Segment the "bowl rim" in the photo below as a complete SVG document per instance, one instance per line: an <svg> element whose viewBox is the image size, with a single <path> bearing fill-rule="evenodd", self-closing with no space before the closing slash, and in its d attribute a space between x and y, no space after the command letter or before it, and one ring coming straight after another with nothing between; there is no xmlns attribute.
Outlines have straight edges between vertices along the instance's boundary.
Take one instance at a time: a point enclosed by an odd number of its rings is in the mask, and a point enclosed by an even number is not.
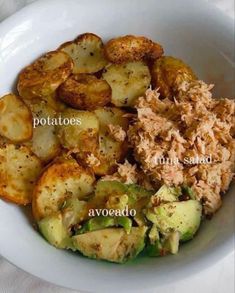
<svg viewBox="0 0 235 293"><path fill-rule="evenodd" d="M212 250L210 250L206 257L197 259L191 263L187 263L187 266L180 269L180 273L176 273L175 277L173 279L169 279L169 284L173 283L177 280L190 278L192 275L200 273L208 268L209 264L215 265L216 264L223 259L234 252L235 234L231 234L231 236L223 245L217 246ZM69 286L59 279L57 280L53 280L47 276L46 272L42 271L38 271L35 269L32 273L27 265L23 266L15 261L11 256L5 257L2 252L0 246L0 256L16 267L29 274L42 280L60 287L76 290L79 288ZM6 32L9 25L14 22L14 19L26 13L26 14L39 8L45 4L53 4L54 0L38 0L38 1L31 3L24 7L20 10L4 20L0 24L0 31ZM198 5L203 5L207 7L207 9L213 10L221 14L225 14L215 7L212 3L207 3L202 0L198 0ZM227 17L223 17L223 23L226 22L226 26L232 28L233 26L233 20ZM158 287L164 286L164 284L157 284ZM60 2L65 2L65 0L56 0ZM84 292L89 292L82 289L80 289ZM148 289L154 288L153 286ZM182 279L182 275L184 276ZM94 1L96 0L89 0ZM119 0L124 1L126 0Z"/></svg>

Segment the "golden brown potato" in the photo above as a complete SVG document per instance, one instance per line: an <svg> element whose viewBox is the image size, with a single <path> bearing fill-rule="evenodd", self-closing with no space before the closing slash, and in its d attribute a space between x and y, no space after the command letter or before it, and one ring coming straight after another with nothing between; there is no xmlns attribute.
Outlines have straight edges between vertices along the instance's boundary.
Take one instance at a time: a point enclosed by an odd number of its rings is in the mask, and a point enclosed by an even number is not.
<svg viewBox="0 0 235 293"><path fill-rule="evenodd" d="M133 62L125 64L118 65L116 64L108 65L105 70L103 74L103 79L105 79L111 87L112 91L112 102L115 106L120 107L133 106L135 102L136 98L142 96L150 85L151 78L150 73L148 67L145 63L141 61L136 61L138 62Z"/></svg>
<svg viewBox="0 0 235 293"><path fill-rule="evenodd" d="M0 197L1 197L15 203L25 205L31 202L31 198L34 186L36 181L41 173L42 167L40 160L25 146L18 147L12 144L6 144L5 146L1 146L0 149Z"/></svg>
<svg viewBox="0 0 235 293"><path fill-rule="evenodd" d="M71 58L65 53L61 51L53 51L49 52L28 66L20 73L17 87L19 92L20 96L26 99L42 98L46 98L54 93L61 83L62 83L66 80L71 73L73 68L73 62Z"/></svg>
<svg viewBox="0 0 235 293"><path fill-rule="evenodd" d="M158 58L163 55L163 50L162 46L156 43L145 37L140 36L126 35L126 36L115 38L108 41L104 48L106 58L111 62L117 64L130 62L137 61L145 59L154 59Z"/></svg>
<svg viewBox="0 0 235 293"><path fill-rule="evenodd" d="M177 92L180 84L184 81L191 81L196 79L196 76L190 67L181 60L170 56L164 56L154 61L151 72L152 79L152 83L155 88L159 88L160 94L164 97L170 97L174 96Z"/></svg>
<svg viewBox="0 0 235 293"><path fill-rule="evenodd" d="M21 98L13 94L8 94L0 99L0 134L11 141L16 143L25 141L31 139L33 131L32 120L32 115L30 110L27 106L21 99Z"/></svg>
<svg viewBox="0 0 235 293"><path fill-rule="evenodd" d="M64 123L61 125L57 126L57 133L60 141L63 147L67 149L72 150L83 152L90 152L94 151L97 147L98 141L99 123L98 119L94 113L87 111L83 111L69 108L58 115Z"/></svg>
<svg viewBox="0 0 235 293"><path fill-rule="evenodd" d="M65 52L73 59L74 63L73 73L94 73L99 71L104 68L107 63L106 59L104 58L103 49L103 43L100 37L94 34L90 33L86 33L80 35L73 41L62 44L58 49Z"/></svg>
<svg viewBox="0 0 235 293"><path fill-rule="evenodd" d="M61 150L61 146L58 138L55 132L55 121L56 113L54 109L44 101L38 100L33 101L29 101L27 102L32 112L33 116L33 124L34 126L32 139L24 144L29 147L43 162L47 163L59 154Z"/></svg>
<svg viewBox="0 0 235 293"><path fill-rule="evenodd" d="M92 75L84 74L76 74L67 79L63 84L59 87L58 92L60 99L69 105L77 109L86 110L93 110L99 107L104 106L111 101L111 88L105 80L101 80Z"/></svg>
<svg viewBox="0 0 235 293"><path fill-rule="evenodd" d="M92 167L96 175L101 175L112 174L116 169L116 163L124 159L127 153L128 145L126 140L122 141L118 141L113 138L110 134L109 127L110 124L114 126L121 126L122 130L127 131L128 127L128 119L122 116L126 114L124 111L114 107L103 107L105 108L100 108L94 111L97 116L99 120L100 125L99 136L99 146L94 155L101 163Z"/></svg>
<svg viewBox="0 0 235 293"><path fill-rule="evenodd" d="M5 146L7 144L11 143L8 139L2 136L0 136L0 147Z"/></svg>
<svg viewBox="0 0 235 293"><path fill-rule="evenodd" d="M82 168L74 159L69 159L65 160L58 161L51 165L46 169L37 183L33 193L33 198L32 202L33 214L37 221L56 212L61 209L66 200L67 199L73 197L80 199L83 199L89 194L93 191L93 185L95 181L94 175L87 169Z"/></svg>
<svg viewBox="0 0 235 293"><path fill-rule="evenodd" d="M59 98L57 94L57 92L54 92L53 94L46 96L45 95L42 99L51 107L57 112L60 112L65 110L68 106L63 102ZM39 100L38 98L37 100Z"/></svg>

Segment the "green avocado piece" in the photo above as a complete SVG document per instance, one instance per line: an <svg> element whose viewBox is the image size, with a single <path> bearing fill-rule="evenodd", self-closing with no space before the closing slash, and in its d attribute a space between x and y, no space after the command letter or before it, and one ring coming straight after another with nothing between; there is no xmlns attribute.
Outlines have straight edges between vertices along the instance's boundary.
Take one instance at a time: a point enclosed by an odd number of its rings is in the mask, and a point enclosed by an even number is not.
<svg viewBox="0 0 235 293"><path fill-rule="evenodd" d="M159 233L155 224L154 223L150 230L148 235L149 239L149 241L146 247L146 252L148 256L160 256L162 252L162 245L160 239Z"/></svg>
<svg viewBox="0 0 235 293"><path fill-rule="evenodd" d="M144 188L136 184L128 184L127 186L126 184L127 190L126 194L127 193L130 199L130 201L136 202L142 198L148 198L155 193L154 192L153 190L147 190Z"/></svg>
<svg viewBox="0 0 235 293"><path fill-rule="evenodd" d="M86 201L82 201L77 198L72 198L74 197L70 198L65 201L63 206L61 210L64 225L69 229L72 226L79 223L85 219L87 218L88 210L88 205Z"/></svg>
<svg viewBox="0 0 235 293"><path fill-rule="evenodd" d="M145 209L148 205L151 197L154 193L156 191L151 190L147 190L144 188L138 185L134 184L131 184L127 185L127 193L129 197L129 201L128 203L129 209L132 209L136 211L136 216L135 214L134 219L138 226L145 226L146 224L146 220L143 213L143 209Z"/></svg>
<svg viewBox="0 0 235 293"><path fill-rule="evenodd" d="M160 233L167 236L169 232L175 231L179 231L181 235L180 238L181 241L186 241L192 238L198 229L200 225L202 212L202 207L200 203L196 200L189 200L187 201L166 203L154 208L150 208L146 211L146 215L147 219L156 225Z"/></svg>
<svg viewBox="0 0 235 293"><path fill-rule="evenodd" d="M136 222L139 226L144 226L146 223L143 213L143 209L148 205L150 198L154 193L154 191L150 191L136 184L125 184L118 181L112 180L114 181L108 180L99 180L96 186L95 192L95 196L91 201L98 206L104 206L105 202L108 203L108 208L116 208L112 204L112 199L115 200L115 198L120 198L120 204L119 202L120 208L123 204L128 205L129 210L133 209L136 211L136 215L134 218ZM126 197L128 197L127 203L126 201Z"/></svg>
<svg viewBox="0 0 235 293"><path fill-rule="evenodd" d="M128 205L128 201L129 199L127 194L123 194L121 195L113 195L109 196L109 197L105 205L109 210L124 210Z"/></svg>
<svg viewBox="0 0 235 293"><path fill-rule="evenodd" d="M90 219L85 223L84 224L77 232L77 234L80 234L85 233L90 231L94 231L114 226L115 224L114 218L110 217L105 217L101 216L99 217L95 217Z"/></svg>
<svg viewBox="0 0 235 293"><path fill-rule="evenodd" d="M194 192L191 187L187 186L188 185L184 185L181 187L182 191L182 195L190 198L191 199L196 199Z"/></svg>
<svg viewBox="0 0 235 293"><path fill-rule="evenodd" d="M145 245L145 237L147 229L146 227L133 227L128 235L123 228L109 228L86 233L78 235L72 237L73 241L74 247L78 250L84 255L91 258L106 260L111 262L122 263L134 258L142 251Z"/></svg>
<svg viewBox="0 0 235 293"><path fill-rule="evenodd" d="M163 246L163 250L172 254L177 254L179 249L180 235L181 234L177 231L171 232L164 242Z"/></svg>
<svg viewBox="0 0 235 293"><path fill-rule="evenodd" d="M149 241L152 245L153 244L158 240L160 239L160 236L158 231L157 228L156 224L153 224L150 230L149 231L148 235L149 239Z"/></svg>
<svg viewBox="0 0 235 293"><path fill-rule="evenodd" d="M154 243L151 242L151 239L150 241L147 245L146 248L146 252L148 256L154 256L152 257L160 256L164 256L171 253L172 254L177 254L179 249L180 233L176 231L175 232L171 232L167 237L168 238L159 239L161 238L156 239Z"/></svg>
<svg viewBox="0 0 235 293"><path fill-rule="evenodd" d="M116 225L119 226L123 227L127 234L129 234L131 232L132 226L132 220L129 218L124 216L120 216L120 217L115 218L116 222Z"/></svg>
<svg viewBox="0 0 235 293"><path fill-rule="evenodd" d="M150 191L138 185L134 184L125 184L118 181L112 180L101 180L97 182L97 183L95 191L95 198L98 199L104 198L108 199L111 196L117 195L120 196L125 194L128 195L130 203L131 202L135 202L142 198L149 197L154 194L154 191Z"/></svg>
<svg viewBox="0 0 235 293"><path fill-rule="evenodd" d="M46 240L52 245L58 248L62 248L63 249L67 248L73 249L72 241L69 234L66 229L66 228L63 223L63 219L61 213L57 213L57 214L52 215L45 218L38 222L38 226L40 231Z"/></svg>
<svg viewBox="0 0 235 293"><path fill-rule="evenodd" d="M181 188L179 187L168 187L167 185L163 185L152 197L152 201L154 201L154 197L155 198L161 202L173 202L178 201L178 199L181 194Z"/></svg>
<svg viewBox="0 0 235 293"><path fill-rule="evenodd" d="M87 221L82 227L82 228L77 231L77 234L80 234L85 233L90 231L94 231L110 227L114 227L119 226L123 227L126 232L129 233L132 227L132 220L127 217L122 216L120 217L110 217L98 216L100 217L95 217Z"/></svg>
<svg viewBox="0 0 235 293"><path fill-rule="evenodd" d="M111 196L127 194L126 193L127 188L126 188L125 184L122 183L118 181L112 180L106 180L108 181L103 180L99 180L97 183L95 190L95 199L98 200L106 200Z"/></svg>
<svg viewBox="0 0 235 293"><path fill-rule="evenodd" d="M88 205L94 209L95 208L104 208L107 203L108 207L106 208L117 209L122 209L123 205L128 202L128 198L126 199L127 195L126 194L126 186L122 183L118 181L112 180L99 180L96 185L95 190L95 194L93 198L92 198L88 201ZM116 199L120 199L119 205L116 201Z"/></svg>
<svg viewBox="0 0 235 293"><path fill-rule="evenodd" d="M151 257L153 257L162 256L163 254L163 248L161 243L160 240L158 240L153 244L147 244L146 249L146 254Z"/></svg>

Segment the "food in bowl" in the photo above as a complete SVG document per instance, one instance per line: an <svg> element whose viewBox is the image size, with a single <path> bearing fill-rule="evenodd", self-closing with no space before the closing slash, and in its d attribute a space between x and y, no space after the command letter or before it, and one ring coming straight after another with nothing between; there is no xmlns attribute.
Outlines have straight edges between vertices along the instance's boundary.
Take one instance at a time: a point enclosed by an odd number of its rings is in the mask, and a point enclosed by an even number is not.
<svg viewBox="0 0 235 293"><path fill-rule="evenodd" d="M0 101L0 197L18 204L32 204L32 212L40 232L49 243L58 248L75 250L88 257L119 263L123 263L134 258L143 252L150 256L161 256L178 253L179 244L192 239L199 229L202 219L210 217L220 208L222 201L221 194L228 189L233 176L235 151L234 138L234 101L227 99L213 99L211 91L213 86L200 81L190 67L181 60L163 54L163 46L145 37L131 36L118 37L103 44L101 38L90 32L62 45L55 51L47 53L27 67L19 75L17 87L18 92L5 95Z"/></svg>

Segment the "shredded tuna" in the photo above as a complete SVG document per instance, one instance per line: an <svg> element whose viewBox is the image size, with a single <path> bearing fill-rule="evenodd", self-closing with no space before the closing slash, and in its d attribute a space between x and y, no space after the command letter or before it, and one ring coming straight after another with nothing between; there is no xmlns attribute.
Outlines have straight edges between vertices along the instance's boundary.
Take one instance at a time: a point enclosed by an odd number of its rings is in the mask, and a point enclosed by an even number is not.
<svg viewBox="0 0 235 293"><path fill-rule="evenodd" d="M95 158L94 154L89 154L86 158L86 162L89 167L95 167L100 165L100 161L96 156Z"/></svg>
<svg viewBox="0 0 235 293"><path fill-rule="evenodd" d="M138 179L137 169L137 166L135 165L131 165L126 159L124 163L125 164L117 164L118 166L117 172L111 175L107 175L102 178L102 180L115 180L128 184L137 183Z"/></svg>
<svg viewBox="0 0 235 293"><path fill-rule="evenodd" d="M108 127L109 132L112 138L113 138L117 141L119 142L123 142L124 141L126 137L126 133L122 128L121 126L117 125L109 124Z"/></svg>
<svg viewBox="0 0 235 293"><path fill-rule="evenodd" d="M221 206L221 192L225 192L228 188L233 176L234 168L235 149L234 130L234 114L235 104L233 100L225 99L213 99L211 91L214 85L208 85L201 81L192 81L191 83L183 82L179 87L178 93L173 100L165 99L161 99L157 90L148 90L145 96L138 99L136 106L137 112L137 116L128 131L128 139L134 150L136 160L140 163L142 168L146 175L150 176L152 180L159 184L178 185L185 183L193 187L195 191L197 198L203 202L205 214L212 214ZM188 163L188 158L211 158L211 162L192 162Z"/></svg>
<svg viewBox="0 0 235 293"><path fill-rule="evenodd" d="M119 181L126 184L138 184L142 186L148 190L153 190L154 188L148 177L142 170L138 169L136 164L132 165L127 160L122 164L118 164L118 168L116 173L102 177L102 180L112 180Z"/></svg>

